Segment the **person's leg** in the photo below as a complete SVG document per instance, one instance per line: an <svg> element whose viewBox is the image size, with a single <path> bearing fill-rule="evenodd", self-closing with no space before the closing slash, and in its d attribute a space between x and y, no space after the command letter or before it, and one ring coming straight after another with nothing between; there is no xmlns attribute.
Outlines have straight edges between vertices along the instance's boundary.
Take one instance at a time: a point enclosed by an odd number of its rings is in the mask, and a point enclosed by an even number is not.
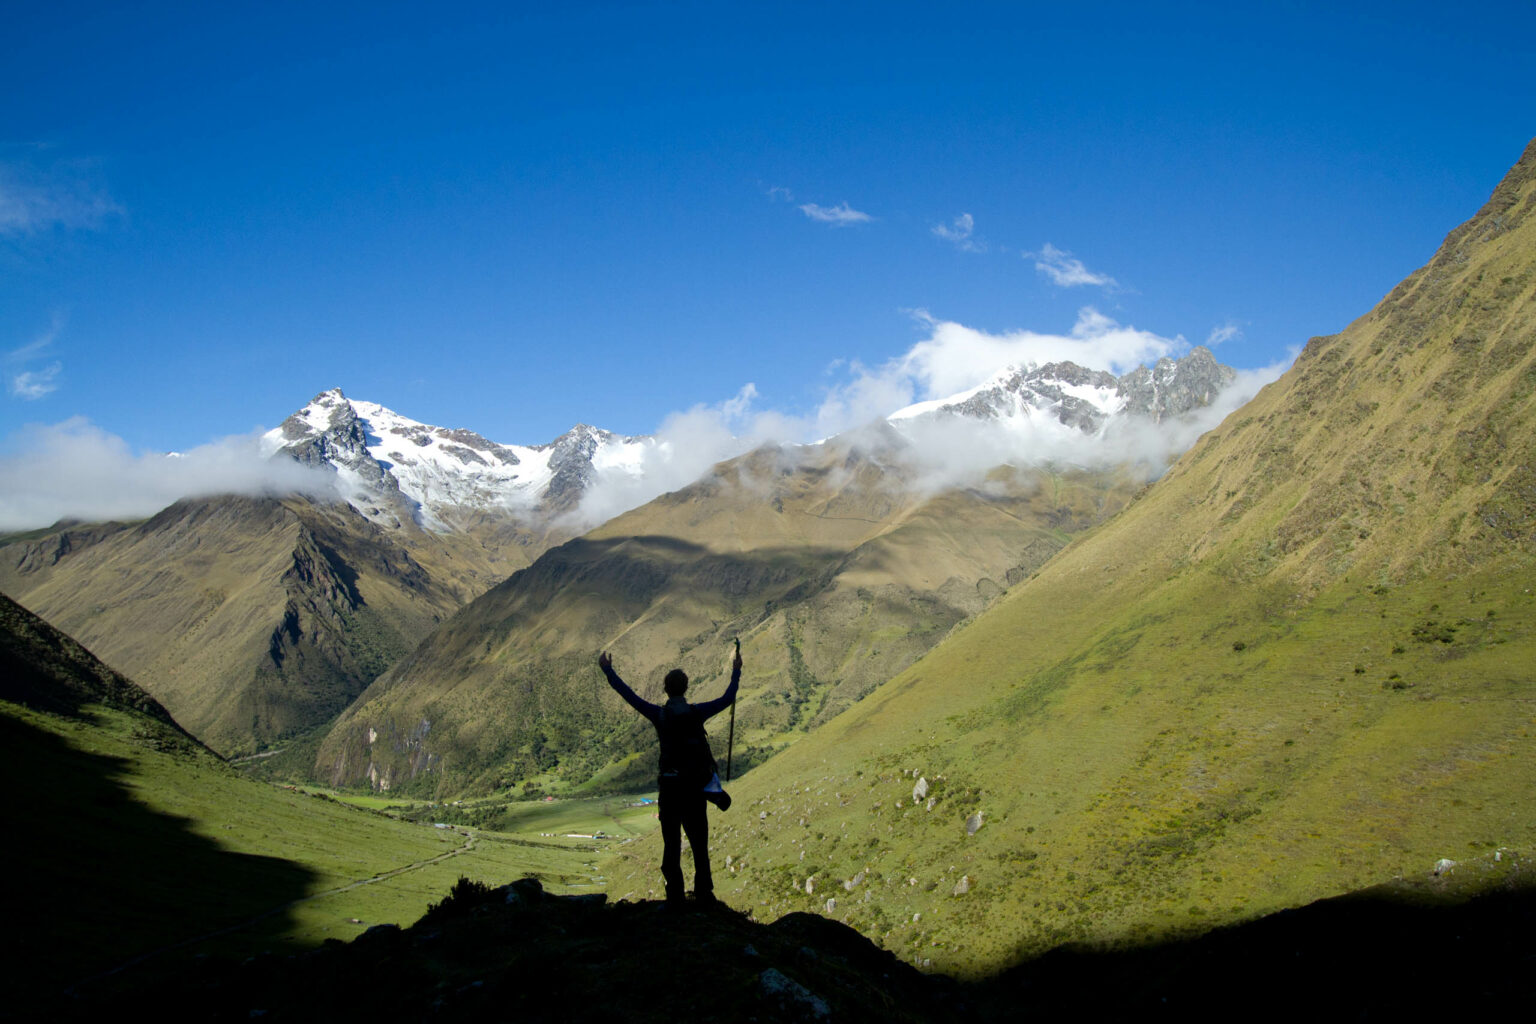
<svg viewBox="0 0 1536 1024"><path fill-rule="evenodd" d="M658 811L663 841L663 852L661 866L668 903L681 902L685 897L685 884L681 868L681 836L682 816L677 795L667 793L664 788L658 797Z"/></svg>
<svg viewBox="0 0 1536 1024"><path fill-rule="evenodd" d="M681 815L681 825L687 835L692 851L695 869L694 890L696 897L703 898L713 896L712 876L708 848L707 805L701 795L689 794L693 798L688 800Z"/></svg>

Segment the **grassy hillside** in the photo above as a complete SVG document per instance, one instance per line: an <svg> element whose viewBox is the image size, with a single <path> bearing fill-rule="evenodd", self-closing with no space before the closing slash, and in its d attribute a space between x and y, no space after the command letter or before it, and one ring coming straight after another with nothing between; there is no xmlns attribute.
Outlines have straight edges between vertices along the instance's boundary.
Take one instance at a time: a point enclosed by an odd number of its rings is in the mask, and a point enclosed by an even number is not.
<svg viewBox="0 0 1536 1024"><path fill-rule="evenodd" d="M317 796L256 783L243 777L181 731L141 689L103 665L75 642L16 605L0 598L0 649L6 669L6 691L0 695L0 744L12 790L5 860L11 952L5 964L9 1013L33 999L46 1005L61 987L137 961L145 971L176 970L187 956L208 951L236 954L318 945L325 938L351 938L376 922L412 922L463 873L502 881L534 872L555 892L591 885L591 844L413 825ZM626 811L592 808L571 819L580 825ZM518 832L541 825L557 811L551 807L538 822L514 823ZM644 818L631 822L631 832L649 827Z"/></svg>
<svg viewBox="0 0 1536 1024"><path fill-rule="evenodd" d="M1340 335L1313 340L1291 370L1198 443L1165 477L1115 519L1072 544L1032 579L862 702L741 782L735 808L717 824L716 862L732 857L725 899L767 917L810 908L848 922L913 961L964 973L989 970L1062 941L1125 941L1221 924L1395 877L1427 878L1442 857L1461 878L1497 875L1536 850L1536 563L1536 421L1536 145L1530 148L1479 215L1451 233L1433 260ZM655 890L657 848L647 844L611 867L615 895Z"/></svg>
<svg viewBox="0 0 1536 1024"><path fill-rule="evenodd" d="M0 550L0 589L74 634L116 668L149 682L157 697L189 730L223 753L240 753L330 720L380 673L476 591L457 557L424 537L414 547L428 562L419 561L397 534L386 534L347 508L320 506L303 499L276 500L228 496L179 502L140 524L71 527L13 541Z"/></svg>
<svg viewBox="0 0 1536 1024"><path fill-rule="evenodd" d="M788 915L768 927L727 911L669 915L657 903L604 905L601 895L569 896L589 879L590 841L549 832L647 832L649 809L590 802L521 805L507 834L412 827L314 796L257 785L236 775L175 727L142 691L24 609L0 599L0 651L22 682L0 700L0 730L18 808L6 848L10 953L3 968L6 1013L20 1018L163 1014L168 1006L194 1006L200 1019L288 1018L489 1014L558 1020L610 1020L617 1006L642 1019L675 1019L680 1009L712 1019L991 1019L1029 1009L1124 1016L1159 1008L1214 1018L1285 978L1271 1002L1296 1010L1319 1004L1372 1014L1433 1007L1498 1008L1529 997L1531 899L1527 891L1456 907L1427 906L1409 887L1314 907L1195 943L1145 948L1118 957L1056 955L976 986L920 975L842 926L807 913ZM1403 949L1435 950L1435 972L1410 986L1380 983L1401 965ZM709 964L683 992L663 964ZM1479 878L1453 873L1443 879L1454 893ZM1509 881L1519 881L1524 865L1512 857L1504 862ZM9 700L24 689L31 708ZM490 884L456 883L461 873Z"/></svg>
<svg viewBox="0 0 1536 1024"><path fill-rule="evenodd" d="M986 489L926 494L911 486L886 440L870 445L831 444L809 452L764 449L720 466L709 477L621 516L546 555L464 609L372 687L342 716L320 749L316 772L334 784L369 783L419 793L482 794L517 786L645 787L654 779L654 735L603 683L593 663L598 649L613 650L619 670L644 696L658 700L664 671L681 664L704 695L722 688L732 637L741 637L749 667L737 716L737 748L747 764L758 762L849 706L921 655L954 626L1034 571L1077 532L1121 507L1140 482L1129 474L999 470Z"/></svg>

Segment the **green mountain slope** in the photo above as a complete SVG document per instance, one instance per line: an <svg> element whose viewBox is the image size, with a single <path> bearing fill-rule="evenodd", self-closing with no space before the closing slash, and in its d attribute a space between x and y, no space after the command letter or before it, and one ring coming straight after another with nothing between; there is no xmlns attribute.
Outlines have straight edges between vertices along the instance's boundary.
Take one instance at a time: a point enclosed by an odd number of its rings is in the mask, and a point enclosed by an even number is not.
<svg viewBox="0 0 1536 1024"><path fill-rule="evenodd" d="M403 534L383 532L347 507L318 505L307 500L227 497L180 501L143 523L66 527L0 547L0 589L79 638L118 670L149 681L158 699L194 734L223 753L243 752L329 721L389 665L479 589L462 559L425 533L408 548Z"/></svg>
<svg viewBox="0 0 1536 1024"><path fill-rule="evenodd" d="M848 922L909 959L960 972L985 971L1066 940L1117 941L1211 926L1395 877L1427 878L1442 857L1463 877L1500 869L1512 851L1536 850L1536 550L1536 355L1536 143L1473 219L1451 233L1433 260L1340 335L1312 340L1291 371L1195 445L1163 479L1112 521L1073 543L1033 578L872 695L742 781L734 809L716 822L715 863L731 858L725 899L767 918L810 908ZM648 841L611 866L615 896L656 889L658 845Z"/></svg>
<svg viewBox="0 0 1536 1024"><path fill-rule="evenodd" d="M6 962L8 1009L15 1009L14 1000L112 966L131 955L191 934L185 914L207 930L300 896L310 877L305 868L271 859L222 852L214 841L192 834L181 820L156 815L135 800L126 780L132 760L155 762L189 778L229 770L184 732L146 692L93 657L78 643L7 598L0 596L0 656L4 669L0 724L8 778L14 779L11 832L7 840L8 927L27 940L15 944ZM175 911L167 914L161 904L174 901ZM61 956L64 940L74 948Z"/></svg>
<svg viewBox="0 0 1536 1024"><path fill-rule="evenodd" d="M612 649L620 671L643 694L659 700L661 674L679 664L693 676L698 694L721 688L731 639L740 636L754 670L739 702L736 739L744 756L758 761L855 702L1046 561L1070 536L1123 506L1141 480L1129 474L1002 470L981 490L925 494L911 487L884 437L870 445L830 444L807 454L767 448L721 465L707 478L618 517L587 535L553 550L468 606L374 685L340 718L321 748L316 772L335 785L368 780L382 788L410 785L429 793L487 792L521 783L647 786L654 770L651 733L603 684L593 662L598 649Z"/></svg>
<svg viewBox="0 0 1536 1024"><path fill-rule="evenodd" d="M209 951L243 958L269 949L315 947L328 938L352 939L374 923L413 921L465 871L484 877L515 877L537 867L555 889L568 880L586 882L581 852L531 848L503 837L415 825L246 778L187 735L143 689L101 663L75 640L0 595L0 754L10 786L5 852L7 955L0 969L5 996L0 1015L21 1019L60 1014L64 986L91 993L101 984L136 986L147 976L181 977L190 958ZM131 965L133 970L104 980L105 972Z"/></svg>

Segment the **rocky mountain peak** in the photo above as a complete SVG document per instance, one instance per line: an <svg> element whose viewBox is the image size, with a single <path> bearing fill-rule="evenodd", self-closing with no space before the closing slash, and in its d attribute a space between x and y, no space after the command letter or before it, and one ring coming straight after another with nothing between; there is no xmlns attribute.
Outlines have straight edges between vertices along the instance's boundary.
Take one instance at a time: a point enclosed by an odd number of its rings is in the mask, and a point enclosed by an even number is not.
<svg viewBox="0 0 1536 1024"><path fill-rule="evenodd" d="M386 527L408 521L439 531L490 513L542 521L576 509L605 472L643 473L642 448L656 443L653 438L624 436L581 422L549 443L529 446L500 444L468 429L437 427L411 420L375 403L350 399L338 387L321 392L265 437L268 450L337 474L341 492L369 518ZM1210 404L1237 374L1219 364L1208 348L1197 347L1180 360L1165 358L1120 377L1068 361L1008 366L975 389L945 400L925 402L893 414L886 424L899 442L913 417L953 416L997 424L1022 445L1037 431L1098 436L1111 422L1144 418L1156 423ZM871 455L882 446L865 437L861 449Z"/></svg>
<svg viewBox="0 0 1536 1024"><path fill-rule="evenodd" d="M1140 367L1120 377L1068 361L1008 367L977 388L949 400L921 403L891 417L897 421L917 415L957 415L980 419L1008 419L1046 417L1072 429L1091 434L1101 431L1112 419L1140 416L1159 423L1167 416L1180 416L1210 404L1220 391L1236 379L1236 370L1218 364L1208 347L1198 346L1181 359L1161 358L1153 367Z"/></svg>
<svg viewBox="0 0 1536 1024"><path fill-rule="evenodd" d="M538 517L575 507L596 476L595 462L604 450L647 441L642 438L626 438L581 422L551 443L531 446L500 444L468 429L440 427L414 421L376 403L348 399L339 387L323 391L263 438L268 452L336 473L342 495L369 518L386 527L408 519L434 530L447 530L467 514L471 519L487 511Z"/></svg>
<svg viewBox="0 0 1536 1024"><path fill-rule="evenodd" d="M556 511L564 511L576 505L596 475L594 460L600 446L605 443L619 441L619 436L584 423L579 423L548 445L548 465L551 475L541 503L544 508Z"/></svg>
<svg viewBox="0 0 1536 1024"><path fill-rule="evenodd" d="M1114 376L1106 371L1092 370L1070 361L1058 361L1031 368L1019 375L1021 379L1039 387L1044 387L1065 385L1099 387L1115 386L1116 380Z"/></svg>
<svg viewBox="0 0 1536 1024"><path fill-rule="evenodd" d="M1212 351L1204 346L1197 346L1181 359L1162 358L1151 368L1139 367L1119 379L1118 391L1125 399L1124 409L1128 414L1145 416L1159 423L1168 415L1178 416L1209 405L1219 392L1235 380L1237 371L1217 362Z"/></svg>
<svg viewBox="0 0 1536 1024"><path fill-rule="evenodd" d="M317 394L307 405L284 420L277 430L268 434L268 441L300 463L318 468L344 468L358 475L366 484L387 491L398 491L398 486L368 450L368 433L352 404L338 387Z"/></svg>
<svg viewBox="0 0 1536 1024"><path fill-rule="evenodd" d="M582 452L590 456L601 441L614 439L618 436L585 423L577 423L569 430L548 444L536 447L549 449L560 454Z"/></svg>

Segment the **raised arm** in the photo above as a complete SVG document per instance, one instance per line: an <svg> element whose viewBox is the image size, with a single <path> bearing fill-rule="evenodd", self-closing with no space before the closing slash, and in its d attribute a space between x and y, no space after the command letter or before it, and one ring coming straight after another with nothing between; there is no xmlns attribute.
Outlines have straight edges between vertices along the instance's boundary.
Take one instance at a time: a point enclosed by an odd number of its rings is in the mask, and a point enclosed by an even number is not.
<svg viewBox="0 0 1536 1024"><path fill-rule="evenodd" d="M693 705L695 710L707 719L728 707L736 698L742 667L739 645L732 663L732 673L730 681L723 695L717 699Z"/></svg>
<svg viewBox="0 0 1536 1024"><path fill-rule="evenodd" d="M659 708L641 698L617 675L612 666L612 659L610 653L604 652L599 655L598 664L605 675L608 683L619 695L637 711L650 720L655 721L659 713Z"/></svg>

